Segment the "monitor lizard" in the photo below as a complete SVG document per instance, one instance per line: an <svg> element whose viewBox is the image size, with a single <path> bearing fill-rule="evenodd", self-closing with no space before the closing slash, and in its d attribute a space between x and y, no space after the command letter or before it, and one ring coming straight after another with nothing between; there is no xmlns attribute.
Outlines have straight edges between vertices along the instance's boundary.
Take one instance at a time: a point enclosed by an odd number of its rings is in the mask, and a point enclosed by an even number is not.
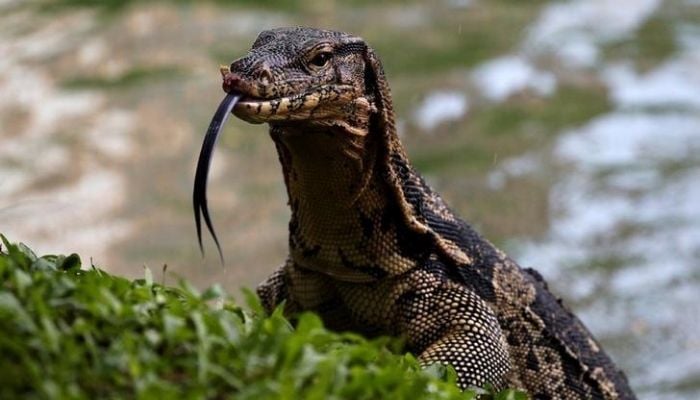
<svg viewBox="0 0 700 400"><path fill-rule="evenodd" d="M289 224L289 257L256 291L268 312L284 302L284 312L290 316L307 309L317 312L330 329L350 330L370 336L382 334L404 336L409 350L417 355L422 364L445 363L455 368L461 388L490 384L497 388L512 387L525 389L534 399L635 399L626 378L579 319L550 292L539 272L521 267L457 216L412 166L397 134L388 81L376 53L358 36L334 31L297 27L262 31L247 54L222 69L224 91L232 98L228 108L220 108L250 123L268 123L281 165L292 215ZM202 206L207 224L213 232L206 207L205 188L198 170L199 189L195 186L196 213ZM208 165L210 154L203 151L204 164Z"/></svg>

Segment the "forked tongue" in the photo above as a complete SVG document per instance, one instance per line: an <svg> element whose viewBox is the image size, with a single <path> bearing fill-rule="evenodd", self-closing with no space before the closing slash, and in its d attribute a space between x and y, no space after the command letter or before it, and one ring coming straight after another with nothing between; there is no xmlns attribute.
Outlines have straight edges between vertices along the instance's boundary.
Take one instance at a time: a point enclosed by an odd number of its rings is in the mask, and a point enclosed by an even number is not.
<svg viewBox="0 0 700 400"><path fill-rule="evenodd" d="M208 209L206 193L208 174L210 168L213 150L219 135L234 106L238 102L241 97L240 93L232 92L227 94L220 104L210 123L206 134L204 138L197 165L193 191L193 203L197 234L200 250L204 255L204 250L202 242L201 221L202 215L207 227L213 238L220 256L221 263L224 263L223 255L220 244L211 221Z"/></svg>

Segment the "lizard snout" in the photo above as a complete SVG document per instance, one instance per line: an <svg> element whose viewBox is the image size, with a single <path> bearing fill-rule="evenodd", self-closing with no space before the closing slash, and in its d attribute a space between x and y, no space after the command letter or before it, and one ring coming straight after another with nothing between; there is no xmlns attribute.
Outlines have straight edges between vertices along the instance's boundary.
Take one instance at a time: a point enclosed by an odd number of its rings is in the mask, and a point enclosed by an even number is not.
<svg viewBox="0 0 700 400"><path fill-rule="evenodd" d="M229 93L233 92L246 93L246 94L250 92L250 85L239 75L233 72L227 71L223 76L223 80L222 87L225 92Z"/></svg>
<svg viewBox="0 0 700 400"><path fill-rule="evenodd" d="M264 62L253 62L248 58L244 58L233 62L229 67L222 67L221 71L223 79L222 88L226 93L237 92L247 97L260 98L265 98L269 95L270 89L274 82L274 75L268 64Z"/></svg>
<svg viewBox="0 0 700 400"><path fill-rule="evenodd" d="M259 72L255 78L251 79L235 72L229 71L222 73L223 77L222 87L225 92L230 93L236 92L241 94L245 97L254 98L265 98L269 96L271 86L273 82L273 75L269 70L264 69Z"/></svg>

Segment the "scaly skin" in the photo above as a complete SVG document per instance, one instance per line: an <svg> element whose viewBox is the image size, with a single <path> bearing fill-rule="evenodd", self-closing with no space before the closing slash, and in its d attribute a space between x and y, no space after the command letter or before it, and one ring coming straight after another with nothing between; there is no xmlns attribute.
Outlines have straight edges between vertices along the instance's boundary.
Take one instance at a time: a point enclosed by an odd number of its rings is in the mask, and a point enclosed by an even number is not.
<svg viewBox="0 0 700 400"><path fill-rule="evenodd" d="M424 364L439 362L453 365L462 388L491 384L498 388L515 387L525 389L536 399L635 399L623 373L618 370L583 324L551 294L538 272L522 268L478 234L450 210L441 197L430 189L410 164L397 135L388 84L376 54L361 38L344 33L304 28L285 28L262 32L247 55L233 62L224 73L224 91L244 95L232 113L251 123L270 123L270 134L278 151L291 209L288 261L257 289L268 311L285 300L288 316L302 310L316 310L330 328L372 334L404 335L410 348Z"/></svg>

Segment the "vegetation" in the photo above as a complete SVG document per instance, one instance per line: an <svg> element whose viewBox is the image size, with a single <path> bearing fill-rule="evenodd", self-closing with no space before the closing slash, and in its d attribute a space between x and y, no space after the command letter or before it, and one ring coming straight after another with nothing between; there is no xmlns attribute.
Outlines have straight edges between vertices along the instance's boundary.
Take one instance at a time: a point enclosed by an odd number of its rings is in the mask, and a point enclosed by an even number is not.
<svg viewBox="0 0 700 400"><path fill-rule="evenodd" d="M83 270L79 255L38 257L24 244L12 244L0 235L4 249L0 254L0 328L3 333L0 337L0 398L144 398L331 399L474 399L475 391L461 393L456 386L453 370L437 366L422 370L414 356L395 353L401 348L398 341L386 339L367 340L351 333L336 333L326 330L314 314L301 314L294 328L278 311L265 317L255 296L248 294L248 311L236 305L216 286L201 293L183 281L177 288L155 283L149 269L145 273L145 278L133 281L111 275L93 266ZM497 395L485 394L485 398L526 399L523 393L505 391Z"/></svg>
<svg viewBox="0 0 700 400"><path fill-rule="evenodd" d="M108 89L130 87L141 85L147 83L151 84L159 80L174 78L179 77L185 74L183 70L171 67L138 67L118 75L109 77L93 76L78 76L66 79L61 84L68 89Z"/></svg>

